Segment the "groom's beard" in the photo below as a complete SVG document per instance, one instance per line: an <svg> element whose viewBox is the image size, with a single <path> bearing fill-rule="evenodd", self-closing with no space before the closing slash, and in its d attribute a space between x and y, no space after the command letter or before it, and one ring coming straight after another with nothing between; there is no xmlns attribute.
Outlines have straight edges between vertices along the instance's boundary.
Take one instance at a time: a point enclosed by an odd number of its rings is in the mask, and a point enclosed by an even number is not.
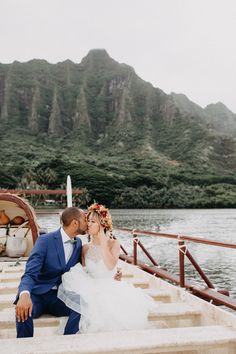
<svg viewBox="0 0 236 354"><path fill-rule="evenodd" d="M87 229L86 231L84 230L82 230L79 228L78 227L77 234L81 235L85 235L87 233Z"/></svg>

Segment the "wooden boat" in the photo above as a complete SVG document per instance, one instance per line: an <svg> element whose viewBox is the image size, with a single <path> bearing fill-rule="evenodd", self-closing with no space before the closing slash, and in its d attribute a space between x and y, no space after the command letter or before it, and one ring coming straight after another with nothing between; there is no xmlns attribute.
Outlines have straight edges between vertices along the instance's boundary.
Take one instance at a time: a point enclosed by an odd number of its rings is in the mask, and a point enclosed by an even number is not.
<svg viewBox="0 0 236 354"><path fill-rule="evenodd" d="M123 281L127 281L140 288L154 298L157 306L149 315L149 327L138 331L123 331L112 333L100 333L63 336L58 334L58 329L63 318L57 318L50 316L43 316L35 320L35 338L15 339L15 326L14 309L12 305L20 278L24 270L25 262L21 261L17 263L9 262L1 263L0 284L0 346L3 353L13 354L48 353L82 354L101 353L181 353L194 354L198 353L205 354L231 354L236 353L236 316L209 303L161 279L146 273L133 265L120 261L119 265L122 269L123 275Z"/></svg>
<svg viewBox="0 0 236 354"><path fill-rule="evenodd" d="M33 209L28 203L28 202L19 196L8 193L0 193L0 210L3 217L0 221L0 245L1 247L0 260L7 260L7 258L17 258L22 257L27 257L30 253L33 246L38 236L39 230L36 219L35 213Z"/></svg>
<svg viewBox="0 0 236 354"><path fill-rule="evenodd" d="M43 316L38 319L34 320L35 328L35 338L16 339L14 308L13 303L19 282L25 268L26 260L20 258L17 262L4 259L0 264L0 347L2 353L13 354L28 354L32 353L39 354L64 354L129 353L136 354L155 353L216 354L236 354L236 319L235 315L197 297L193 295L184 289L175 286L156 276L143 271L140 267L123 261L121 256L119 264L123 274L122 280L130 283L146 292L155 300L156 306L149 314L149 325L141 330L112 332L74 335L70 336L63 336L59 334L60 324L64 322L64 318L49 316ZM29 240L29 247L26 253L27 255L36 237L32 230L32 236ZM10 209L5 209L11 217ZM30 221L29 214L21 214L27 216Z"/></svg>

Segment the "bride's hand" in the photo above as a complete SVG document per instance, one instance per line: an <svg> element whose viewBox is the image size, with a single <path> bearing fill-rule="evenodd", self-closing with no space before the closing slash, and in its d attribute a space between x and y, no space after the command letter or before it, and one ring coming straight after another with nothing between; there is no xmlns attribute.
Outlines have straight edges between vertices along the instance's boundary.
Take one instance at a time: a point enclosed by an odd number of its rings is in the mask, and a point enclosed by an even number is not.
<svg viewBox="0 0 236 354"><path fill-rule="evenodd" d="M103 244L107 242L107 238L105 234L104 229L101 227L100 226L99 237L101 244Z"/></svg>

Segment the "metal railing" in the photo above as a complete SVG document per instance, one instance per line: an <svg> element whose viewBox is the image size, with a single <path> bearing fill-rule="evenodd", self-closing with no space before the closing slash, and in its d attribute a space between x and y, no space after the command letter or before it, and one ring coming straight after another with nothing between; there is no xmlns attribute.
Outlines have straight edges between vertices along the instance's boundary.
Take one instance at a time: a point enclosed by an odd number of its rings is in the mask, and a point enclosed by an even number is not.
<svg viewBox="0 0 236 354"><path fill-rule="evenodd" d="M116 228L116 230L127 232L133 236L133 254L129 255L122 245L121 248L124 253L120 255L120 259L138 266L145 271L158 277L160 277L189 290L195 295L213 303L213 304L226 306L236 311L236 300L229 297L229 291L224 289L217 289L207 276L185 245L185 240L202 244L227 248L236 249L236 244L220 242L198 237L191 236L170 234L150 232L151 231L133 230L126 228ZM161 267L148 251L139 239L137 235L145 235L175 239L178 243L179 263L179 276L176 275ZM185 273L185 260L186 256L190 262L198 273L205 283L206 287L196 285L191 282L186 280ZM139 246L151 263L151 265L147 265L147 264L138 260L137 255Z"/></svg>

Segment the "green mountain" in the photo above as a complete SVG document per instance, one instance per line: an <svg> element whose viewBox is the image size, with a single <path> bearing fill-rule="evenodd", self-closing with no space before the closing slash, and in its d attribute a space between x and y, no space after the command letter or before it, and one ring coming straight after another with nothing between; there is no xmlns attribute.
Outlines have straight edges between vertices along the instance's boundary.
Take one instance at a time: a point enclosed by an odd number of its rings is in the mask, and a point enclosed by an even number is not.
<svg viewBox="0 0 236 354"><path fill-rule="evenodd" d="M206 111L209 123L211 123L218 132L232 137L236 137L236 114L235 114L228 109L223 103L219 102L216 104L211 104L206 107L205 110Z"/></svg>
<svg viewBox="0 0 236 354"><path fill-rule="evenodd" d="M172 96L175 102L181 113L187 116L199 117L203 123L208 123L208 128L213 130L217 133L225 135L234 138L236 137L236 115L227 108L223 103L219 102L215 104L210 104L204 109L198 105L188 99L185 95L172 93Z"/></svg>
<svg viewBox="0 0 236 354"><path fill-rule="evenodd" d="M236 206L236 116L222 104L210 105L204 109L189 100L186 96L173 93L169 95L139 78L131 67L125 64L121 64L110 58L105 50L91 50L79 65L68 60L57 64L51 64L43 60L32 60L26 63L0 64L0 120L1 158L0 187L33 186L60 187L65 181L66 175L70 173L74 185L88 190L90 200L95 199L109 206L122 207L228 207Z"/></svg>

